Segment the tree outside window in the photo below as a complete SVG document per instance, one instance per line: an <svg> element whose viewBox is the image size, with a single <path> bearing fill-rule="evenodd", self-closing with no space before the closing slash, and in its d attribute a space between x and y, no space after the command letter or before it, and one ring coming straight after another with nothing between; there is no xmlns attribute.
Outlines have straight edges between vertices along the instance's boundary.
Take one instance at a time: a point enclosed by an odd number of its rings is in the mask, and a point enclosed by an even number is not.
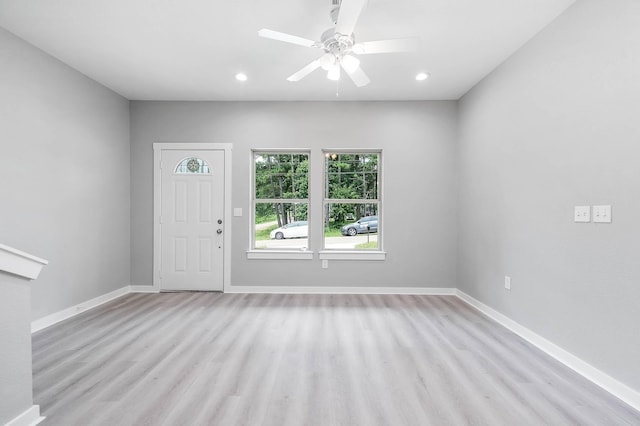
<svg viewBox="0 0 640 426"><path fill-rule="evenodd" d="M379 184L380 180L380 152L327 152L325 154L324 217L324 226L325 232L324 249L380 250L380 236L379 221L381 200Z"/></svg>
<svg viewBox="0 0 640 426"><path fill-rule="evenodd" d="M308 248L308 219L309 197L308 193L309 175L309 154L302 152L261 152L255 151L253 155L254 173L254 192L253 197L254 219L253 240L255 249L295 249Z"/></svg>

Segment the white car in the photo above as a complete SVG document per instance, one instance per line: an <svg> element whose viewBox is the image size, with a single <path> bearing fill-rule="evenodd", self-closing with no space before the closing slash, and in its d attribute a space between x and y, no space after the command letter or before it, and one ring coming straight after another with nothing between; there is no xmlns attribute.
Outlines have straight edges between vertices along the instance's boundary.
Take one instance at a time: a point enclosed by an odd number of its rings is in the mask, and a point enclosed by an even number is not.
<svg viewBox="0 0 640 426"><path fill-rule="evenodd" d="M270 232L270 238L273 239L298 238L306 238L308 235L308 221L297 221L285 225L281 227L277 228Z"/></svg>

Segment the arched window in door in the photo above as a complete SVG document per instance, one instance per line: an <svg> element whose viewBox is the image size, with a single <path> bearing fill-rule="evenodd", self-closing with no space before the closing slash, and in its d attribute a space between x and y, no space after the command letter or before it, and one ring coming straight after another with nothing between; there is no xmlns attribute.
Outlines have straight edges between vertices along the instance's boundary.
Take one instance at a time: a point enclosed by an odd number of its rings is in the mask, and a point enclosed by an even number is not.
<svg viewBox="0 0 640 426"><path fill-rule="evenodd" d="M211 169L205 160L195 157L186 158L179 162L174 171L175 174L212 174Z"/></svg>

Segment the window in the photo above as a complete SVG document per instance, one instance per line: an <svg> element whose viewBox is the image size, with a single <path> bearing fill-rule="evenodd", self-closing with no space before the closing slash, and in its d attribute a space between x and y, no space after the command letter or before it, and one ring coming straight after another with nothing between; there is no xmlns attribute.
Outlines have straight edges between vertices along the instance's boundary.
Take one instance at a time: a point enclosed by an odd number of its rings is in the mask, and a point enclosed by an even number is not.
<svg viewBox="0 0 640 426"><path fill-rule="evenodd" d="M252 210L254 214L253 227L253 249L260 250L306 251L309 247L308 243L309 227L308 219L309 199L308 191L309 177L309 152L265 152L253 151L253 177L254 185Z"/></svg>
<svg viewBox="0 0 640 426"><path fill-rule="evenodd" d="M203 160L199 158L191 157L190 158L186 158L179 162L175 169L174 174L211 174L211 170L208 164Z"/></svg>
<svg viewBox="0 0 640 426"><path fill-rule="evenodd" d="M330 250L363 251L381 251L381 229L379 220L381 215L380 176L380 166L381 152L335 152L325 151L324 220L324 248Z"/></svg>

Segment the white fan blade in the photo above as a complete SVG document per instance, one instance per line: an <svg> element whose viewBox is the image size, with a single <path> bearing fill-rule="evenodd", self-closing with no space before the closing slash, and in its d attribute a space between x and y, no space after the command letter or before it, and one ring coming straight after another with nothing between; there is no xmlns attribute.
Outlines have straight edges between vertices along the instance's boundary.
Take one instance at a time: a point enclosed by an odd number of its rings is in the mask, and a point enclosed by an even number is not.
<svg viewBox="0 0 640 426"><path fill-rule="evenodd" d="M353 47L353 52L357 54L373 54L384 53L407 52L417 51L419 44L419 40L416 38L402 38L400 39L393 39L356 43Z"/></svg>
<svg viewBox="0 0 640 426"><path fill-rule="evenodd" d="M295 82L300 80L312 72L316 69L320 67L320 65L321 65L319 60L314 60L314 61L310 63L286 79L289 81Z"/></svg>
<svg viewBox="0 0 640 426"><path fill-rule="evenodd" d="M258 35L261 37L277 40L285 42L299 45L307 47L317 47L318 43L314 41L280 32L267 29L262 29L258 31Z"/></svg>
<svg viewBox="0 0 640 426"><path fill-rule="evenodd" d="M350 37L353 32L358 19L368 0L342 0L335 30L336 32Z"/></svg>
<svg viewBox="0 0 640 426"><path fill-rule="evenodd" d="M362 87L367 85L370 83L370 79L368 77L360 67L358 67L354 71L350 73L345 71L346 75L347 73L357 87ZM344 70L344 65L343 68Z"/></svg>

